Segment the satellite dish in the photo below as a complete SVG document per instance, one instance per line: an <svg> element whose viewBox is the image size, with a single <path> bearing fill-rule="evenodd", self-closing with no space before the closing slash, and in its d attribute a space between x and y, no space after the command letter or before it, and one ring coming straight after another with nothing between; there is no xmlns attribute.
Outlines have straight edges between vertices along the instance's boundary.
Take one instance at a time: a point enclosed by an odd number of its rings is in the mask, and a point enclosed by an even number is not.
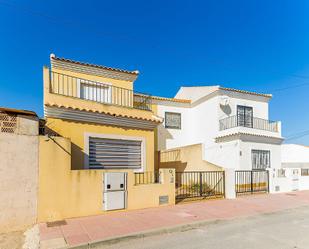
<svg viewBox="0 0 309 249"><path fill-rule="evenodd" d="M221 106L225 106L229 105L230 99L228 96L224 95L220 97L220 104Z"/></svg>

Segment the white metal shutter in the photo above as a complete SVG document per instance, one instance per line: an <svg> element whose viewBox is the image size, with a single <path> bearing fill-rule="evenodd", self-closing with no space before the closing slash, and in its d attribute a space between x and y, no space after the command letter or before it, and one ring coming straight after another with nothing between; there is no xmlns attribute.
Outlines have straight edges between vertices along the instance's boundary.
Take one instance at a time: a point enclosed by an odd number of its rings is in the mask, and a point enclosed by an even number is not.
<svg viewBox="0 0 309 249"><path fill-rule="evenodd" d="M114 139L101 138L93 137L89 137L89 168L106 168L110 169L137 168L141 168L141 141L130 140Z"/></svg>

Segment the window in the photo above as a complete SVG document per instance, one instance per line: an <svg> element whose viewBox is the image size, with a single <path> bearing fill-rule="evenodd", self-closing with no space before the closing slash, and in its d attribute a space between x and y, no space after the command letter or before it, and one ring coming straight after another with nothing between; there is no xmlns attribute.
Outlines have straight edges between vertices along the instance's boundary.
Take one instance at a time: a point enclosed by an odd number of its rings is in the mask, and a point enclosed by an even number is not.
<svg viewBox="0 0 309 249"><path fill-rule="evenodd" d="M115 139L94 137L89 137L89 168L117 169L125 169L129 168L134 169L138 169L142 167L142 141L136 140Z"/></svg>
<svg viewBox="0 0 309 249"><path fill-rule="evenodd" d="M265 169L270 167L270 151L260 150L252 150L252 169L257 170L265 170Z"/></svg>
<svg viewBox="0 0 309 249"><path fill-rule="evenodd" d="M253 108L251 107L246 106L242 106L238 105L237 108L237 124L238 126L242 126L252 128L253 126Z"/></svg>
<svg viewBox="0 0 309 249"><path fill-rule="evenodd" d="M83 99L90 100L103 103L111 103L111 85L89 81L82 80L84 81L79 80L80 92L80 98Z"/></svg>
<svg viewBox="0 0 309 249"><path fill-rule="evenodd" d="M286 177L286 173L285 169L278 169L277 173L277 177Z"/></svg>
<svg viewBox="0 0 309 249"><path fill-rule="evenodd" d="M167 112L165 112L165 127L171 129L181 129L181 113Z"/></svg>

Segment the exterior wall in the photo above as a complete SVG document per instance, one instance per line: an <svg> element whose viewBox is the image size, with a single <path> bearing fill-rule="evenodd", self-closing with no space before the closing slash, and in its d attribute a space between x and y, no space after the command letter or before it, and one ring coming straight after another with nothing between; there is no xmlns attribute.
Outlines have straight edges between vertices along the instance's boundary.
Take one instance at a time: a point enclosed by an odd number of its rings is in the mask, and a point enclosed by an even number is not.
<svg viewBox="0 0 309 249"><path fill-rule="evenodd" d="M282 154L281 152L282 160L282 167L301 168L309 168L309 147L301 145L295 144L283 144L282 147Z"/></svg>
<svg viewBox="0 0 309 249"><path fill-rule="evenodd" d="M232 140L234 141L229 141L220 143L218 144L214 143L214 144L207 147L205 146L204 152L204 156L205 160L214 164L220 166L224 168L234 169L238 169L240 164L240 158L239 154L240 146L240 140Z"/></svg>
<svg viewBox="0 0 309 249"><path fill-rule="evenodd" d="M274 142L266 137L275 137L278 141L282 139L281 134L281 122L278 123L278 132L274 132L243 127L236 127L220 131L219 121L230 116L237 116L237 105L240 105L253 107L253 117L269 120L269 115L268 106L269 98L255 95L224 90L219 90L214 92L216 87L193 87L191 88L181 88L176 96L186 99L187 98L193 101L190 105L184 106L166 103L159 103L157 109L157 114L163 118L165 112L177 112L182 114L182 125L181 130L166 129L163 123L158 129L158 150L163 150L186 146L201 143L203 146L203 160L218 166L226 168L243 169L252 169L251 154L252 149L270 150L272 159L271 166L278 168L281 163L280 147L279 142ZM235 138L231 140L227 139L226 142L216 142L215 138L234 134L241 133L256 135L256 139L252 138L250 142ZM228 105L222 107L221 102L222 96L228 96L229 100ZM262 136L266 138L261 139L257 136Z"/></svg>
<svg viewBox="0 0 309 249"><path fill-rule="evenodd" d="M222 168L203 160L202 155L203 157L203 148L202 144L193 145L162 151L160 153L160 168L175 168L176 172L197 171L215 171L222 170Z"/></svg>
<svg viewBox="0 0 309 249"><path fill-rule="evenodd" d="M209 144L212 143L211 139L215 137L217 133L219 128L217 107L218 105L218 100L216 97L193 107L181 107L173 105L158 105L157 110L157 115L161 117L165 117L165 112L174 112L181 113L181 129L166 129L164 124L160 125L158 129L158 150L175 148L189 145L201 143L205 143Z"/></svg>
<svg viewBox="0 0 309 249"><path fill-rule="evenodd" d="M59 94L55 94L51 93L50 72L48 68L44 66L43 70L44 92L44 105L53 105L62 106L68 108L76 108L80 110L90 110L96 112L102 112L107 113L124 116L133 117L144 119L153 119L153 114L151 111L147 111L133 108L133 95L132 98L129 102L132 106L121 106L105 103L101 103L97 102L63 95ZM93 80L98 76L85 75L86 79ZM117 86L122 82L123 84L127 84L127 82L123 81L118 82L118 81L110 78L111 82L117 81ZM65 91L70 91L69 89Z"/></svg>
<svg viewBox="0 0 309 249"><path fill-rule="evenodd" d="M145 155L143 155L145 159L144 171L154 171L154 131L131 129L109 126L99 125L87 123L83 123L58 119L51 118L47 118L46 126L55 132L63 137L71 139L72 165L72 169L81 169L85 168L85 159L88 156L86 147L87 147L86 141L85 137L87 133L92 133L100 135L112 135L130 137L134 138L139 137L145 140Z"/></svg>
<svg viewBox="0 0 309 249"><path fill-rule="evenodd" d="M240 146L239 148L241 152L240 160L239 161L239 165L238 169L243 170L251 170L252 168L252 158L251 151L254 150L269 150L270 152L270 167L276 169L282 168L281 167L281 145L279 144L261 143L242 141L240 142Z"/></svg>
<svg viewBox="0 0 309 249"><path fill-rule="evenodd" d="M69 139L58 137L52 137L47 139L41 135L39 140L40 146L39 160L40 164L39 177L38 210L38 222L54 221L74 217L101 214L105 212L103 209L103 191L104 193L103 182L104 170L71 170L71 143ZM170 169L163 169L161 172L162 180L161 184L134 185L134 174L132 170L123 170L120 172L128 172L128 204L127 209L137 209L159 206L159 196L167 195L169 200L168 204L171 205L175 203L175 184L173 178L174 171Z"/></svg>
<svg viewBox="0 0 309 249"><path fill-rule="evenodd" d="M220 107L219 110L219 119L221 119L225 118L229 116L233 116L237 114L237 105L248 106L253 107L253 116L258 118L267 119L269 118L268 113L268 99L263 97L248 95L250 94L243 94L234 92L224 91L223 91L221 95L225 95L229 97L229 105L225 107Z"/></svg>
<svg viewBox="0 0 309 249"><path fill-rule="evenodd" d="M18 124L17 131L13 134L0 132L0 158L1 156L0 173L0 233L5 232L24 229L36 223L37 213L38 164L38 122L37 118L19 115L17 118Z"/></svg>
<svg viewBox="0 0 309 249"><path fill-rule="evenodd" d="M133 82L129 81L113 79L111 78L107 78L100 76L92 74L79 73L77 72L65 70L58 68L52 67L52 71L59 74L66 75L73 77L84 79L97 82L106 83L110 84L114 86L123 88L133 90ZM68 89L69 84L70 85L68 81L64 81L62 85L64 86L64 89Z"/></svg>
<svg viewBox="0 0 309 249"><path fill-rule="evenodd" d="M283 177L278 176L278 170L272 169L270 171L270 192L272 193L276 193L289 192L299 190L309 190L309 176L302 176L301 173L301 168L283 168L280 170L285 170L285 176Z"/></svg>
<svg viewBox="0 0 309 249"><path fill-rule="evenodd" d="M157 129L158 137L157 135L158 151L177 147L181 146L185 146L193 143L193 138L191 133L190 135L190 124L192 124L191 119L190 113L188 108L173 106L165 106L157 105L157 115L164 118L165 116L165 112L174 112L181 113L181 129L166 129L164 124L160 124Z"/></svg>

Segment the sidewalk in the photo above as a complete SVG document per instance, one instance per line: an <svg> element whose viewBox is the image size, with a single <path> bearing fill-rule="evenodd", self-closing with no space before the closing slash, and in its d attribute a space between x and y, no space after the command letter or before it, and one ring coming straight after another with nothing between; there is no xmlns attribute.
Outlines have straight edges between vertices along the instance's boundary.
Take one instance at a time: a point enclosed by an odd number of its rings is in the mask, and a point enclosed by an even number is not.
<svg viewBox="0 0 309 249"><path fill-rule="evenodd" d="M290 193L278 194L263 194L239 197L233 200L226 200L226 199L202 201L163 207L132 211L122 212L115 212L103 215L69 219L66 220L67 224L55 227L47 227L45 223L40 224L40 239L43 248L47 248L51 244L60 244L72 246L94 242L122 236L127 236L133 234L144 233L148 231L173 227L193 223L218 220L223 220L256 215L309 205L309 191L299 191Z"/></svg>

